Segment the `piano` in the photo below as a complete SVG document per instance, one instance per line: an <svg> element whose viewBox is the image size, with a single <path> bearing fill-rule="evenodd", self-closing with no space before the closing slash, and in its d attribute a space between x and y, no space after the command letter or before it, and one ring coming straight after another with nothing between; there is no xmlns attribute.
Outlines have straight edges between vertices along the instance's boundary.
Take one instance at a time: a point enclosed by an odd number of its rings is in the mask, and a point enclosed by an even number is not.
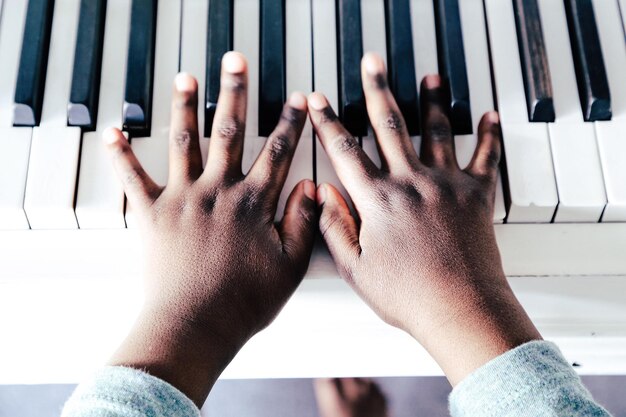
<svg viewBox="0 0 626 417"><path fill-rule="evenodd" d="M199 123L204 161L219 87L219 64L223 53L234 48L247 56L251 73L243 171L250 167L275 121L285 95L292 90L324 92L369 156L379 164L374 137L364 111L358 62L364 51L376 51L387 60L391 86L419 151L418 84L427 73L441 73L449 83L457 155L461 165L468 163L476 143L476 128L481 114L496 107L501 115L505 155L498 187L494 224L507 275L515 292L546 339L555 340L578 371L587 374L626 374L626 0L0 0L0 383L74 383L104 362L128 331L141 305L141 245L133 217L101 144L100 133L111 125L127 131L134 151L156 182L166 183L167 138L173 77L181 70L196 75L200 85ZM274 324L251 340L224 373L225 378L273 377L441 375L439 368L409 336L382 323L341 280L322 244L317 244L306 279ZM340 185L309 123L298 147L279 207L294 184L303 178Z"/></svg>

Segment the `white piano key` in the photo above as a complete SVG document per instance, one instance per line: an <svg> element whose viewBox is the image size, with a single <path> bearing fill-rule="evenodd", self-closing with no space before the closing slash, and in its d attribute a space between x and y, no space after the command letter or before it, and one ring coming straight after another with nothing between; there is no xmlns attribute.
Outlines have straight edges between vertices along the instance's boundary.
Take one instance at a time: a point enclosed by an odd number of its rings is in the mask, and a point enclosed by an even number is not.
<svg viewBox="0 0 626 417"><path fill-rule="evenodd" d="M626 71L626 45L624 41L624 30L620 16L617 2L604 0L600 1L594 0L594 9L610 88L613 113L612 121L595 122L598 145L603 172L606 192L608 200L602 219L606 222L626 221L626 142L624 132L626 132L626 79L624 75ZM626 3L622 1L621 13L626 13Z"/></svg>
<svg viewBox="0 0 626 417"><path fill-rule="evenodd" d="M362 30L363 52L374 52L381 56L386 64L387 58L384 0L361 0L361 20ZM362 146L365 152L370 158L376 166L381 167L381 160L378 152L375 135L371 126L368 126L368 135L361 139Z"/></svg>
<svg viewBox="0 0 626 417"><path fill-rule="evenodd" d="M459 5L463 35L466 64L471 100L471 112L474 134L455 136L456 155L459 165L463 168L468 165L475 151L477 140L478 126L483 114L494 109L488 46L482 0L460 0ZM502 223L506 215L501 174L498 174L494 211L494 222Z"/></svg>
<svg viewBox="0 0 626 417"><path fill-rule="evenodd" d="M137 157L146 171L157 184L165 185L168 178L168 149L170 116L173 82L178 70L180 39L181 9L181 0L159 1L157 15L157 26L155 54L152 119L151 137L131 138L131 146ZM136 223L130 205L127 205L126 220L128 226L133 227Z"/></svg>
<svg viewBox="0 0 626 417"><path fill-rule="evenodd" d="M495 84L502 127L508 177L508 186L511 200L507 221L512 223L539 222L550 222L558 203L558 196L547 127L546 123L529 123L519 55L517 44L517 37L512 2L497 0L484 0L488 27Z"/></svg>
<svg viewBox="0 0 626 417"><path fill-rule="evenodd" d="M107 5L102 65L100 93L96 131L83 133L81 152L81 161L77 191L76 207L75 211L80 229L121 228L125 227L124 212L124 193L102 141L101 134L108 127L122 128L122 115L121 110L124 98L124 89L130 19L130 3L125 0L108 0Z"/></svg>
<svg viewBox="0 0 626 417"><path fill-rule="evenodd" d="M285 3L286 34L285 38L286 64L286 86L287 96L296 90L308 95L313 89L313 76L312 72L313 62L311 16L311 0L292 0ZM277 220L281 218L288 197L296 184L303 179L314 180L313 167L314 162L313 131L308 116L306 123L291 164L290 170L280 197L276 215Z"/></svg>
<svg viewBox="0 0 626 417"><path fill-rule="evenodd" d="M204 103L206 76L205 78L206 66L206 46L209 0L183 0L181 35L180 66L180 71L190 73L198 80L198 125L200 134L200 145L202 156L203 164L206 164L208 148L208 138L203 138L204 126L204 110L201 103Z"/></svg>
<svg viewBox="0 0 626 417"><path fill-rule="evenodd" d="M338 108L337 36L336 31L328 28L328 22L336 22L335 0L316 0L312 2L313 40L313 62L314 90L325 94L332 108L337 112ZM315 147L316 179L317 184L329 183L336 187L345 198L349 197L343 186L339 180L321 143L316 138Z"/></svg>
<svg viewBox="0 0 626 417"><path fill-rule="evenodd" d="M31 228L36 229L61 229L78 228L74 210L74 200L80 148L81 130L77 127L67 127L67 106L70 91L80 0L62 0L55 3L53 24L52 28L41 122L40 126L33 129L30 159L25 195L24 206Z"/></svg>
<svg viewBox="0 0 626 417"><path fill-rule="evenodd" d="M411 21L413 37L414 60L417 88L420 88L421 82L426 75L438 73L438 58L435 21L433 1L411 0ZM411 136L414 147L419 155L421 144L421 136Z"/></svg>
<svg viewBox="0 0 626 417"><path fill-rule="evenodd" d="M27 2L23 1L11 1L3 5L0 23L0 75L0 191L0 229L28 229L29 225L23 207L24 197L30 152L32 128L22 127L16 128L12 127L12 108L20 56L22 37L15 34L21 34L24 30Z"/></svg>
<svg viewBox="0 0 626 417"><path fill-rule="evenodd" d="M239 0L234 3L233 42L234 50L238 51L246 56L248 63L248 103L246 117L246 129L242 161L242 171L247 173L259 154L265 143L265 138L258 136L259 94L259 61L260 5L259 0Z"/></svg>
<svg viewBox="0 0 626 417"><path fill-rule="evenodd" d="M566 14L563 3L549 0L539 0L539 6L547 57L552 79L553 97L556 117L554 123L548 123L553 162L559 197L559 204L554 218L554 222L598 222L606 204L606 196L593 123L585 122L580 108L575 70L570 45Z"/></svg>
<svg viewBox="0 0 626 417"><path fill-rule="evenodd" d="M619 0L619 8L621 12L621 17L625 32L626 32L626 0Z"/></svg>
<svg viewBox="0 0 626 417"><path fill-rule="evenodd" d="M433 1L411 0L411 20L413 36L414 57L416 78L418 86L426 75L438 73L438 58L433 3ZM477 8L482 10L482 5L477 5Z"/></svg>
<svg viewBox="0 0 626 417"><path fill-rule="evenodd" d="M0 191L0 230L13 229L28 229L29 225L23 207L25 187L28 169L32 129L24 128L0 127Z"/></svg>

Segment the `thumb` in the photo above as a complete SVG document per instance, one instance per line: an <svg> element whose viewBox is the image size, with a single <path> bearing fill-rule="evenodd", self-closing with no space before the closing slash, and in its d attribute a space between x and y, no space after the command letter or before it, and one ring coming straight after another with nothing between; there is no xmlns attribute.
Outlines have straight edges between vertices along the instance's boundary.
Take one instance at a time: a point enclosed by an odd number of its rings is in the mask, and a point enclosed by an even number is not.
<svg viewBox="0 0 626 417"><path fill-rule="evenodd" d="M319 224L320 231L338 269L343 278L350 282L352 279L352 270L361 252L361 248L359 242L359 234L356 222L350 211L348 204L340 193L334 186L327 184L323 184L318 187L317 194L317 201L322 209Z"/></svg>
<svg viewBox="0 0 626 417"><path fill-rule="evenodd" d="M283 246L284 250L292 261L298 265L302 265L306 268L310 259L313 246L316 229L317 219L317 211L315 201L315 184L309 180L303 180L296 185L287 200L283 218L278 226L278 230Z"/></svg>

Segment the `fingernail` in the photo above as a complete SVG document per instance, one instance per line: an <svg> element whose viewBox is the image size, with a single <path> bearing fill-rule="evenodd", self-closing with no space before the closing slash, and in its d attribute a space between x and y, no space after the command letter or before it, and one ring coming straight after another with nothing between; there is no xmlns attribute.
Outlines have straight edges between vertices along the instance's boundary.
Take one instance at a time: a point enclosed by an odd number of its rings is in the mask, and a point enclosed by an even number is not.
<svg viewBox="0 0 626 417"><path fill-rule="evenodd" d="M306 98L303 93L298 92L295 92L290 95L288 102L289 106L296 109L301 110L306 110L307 107L307 103Z"/></svg>
<svg viewBox="0 0 626 417"><path fill-rule="evenodd" d="M376 75L384 72L384 64L381 58L377 54L369 52L364 55L363 60L364 65L366 72L370 75Z"/></svg>
<svg viewBox="0 0 626 417"><path fill-rule="evenodd" d="M194 78L190 75L186 73L178 73L175 78L175 86L177 91L182 92L192 92L195 88L195 82Z"/></svg>
<svg viewBox="0 0 626 417"><path fill-rule="evenodd" d="M225 54L222 59L222 66L225 71L234 74L242 73L245 69L245 62L241 54L231 51Z"/></svg>
<svg viewBox="0 0 626 417"><path fill-rule="evenodd" d="M327 191L326 186L324 183L317 188L317 201L318 205L322 205L325 203L327 195Z"/></svg>
<svg viewBox="0 0 626 417"><path fill-rule="evenodd" d="M105 144L110 145L118 141L118 136L117 129L110 127L103 132L102 137L103 140Z"/></svg>
<svg viewBox="0 0 626 417"><path fill-rule="evenodd" d="M425 88L430 89L435 89L441 87L442 84L440 76L435 74L430 74L426 76L425 77L423 81L424 85Z"/></svg>
<svg viewBox="0 0 626 417"><path fill-rule="evenodd" d="M308 102L311 107L315 110L321 110L328 106L328 102L324 95L316 92L313 93L308 96Z"/></svg>
<svg viewBox="0 0 626 417"><path fill-rule="evenodd" d="M306 197L310 200L315 201L316 197L316 188L315 184L311 181L305 181L304 184L304 193Z"/></svg>

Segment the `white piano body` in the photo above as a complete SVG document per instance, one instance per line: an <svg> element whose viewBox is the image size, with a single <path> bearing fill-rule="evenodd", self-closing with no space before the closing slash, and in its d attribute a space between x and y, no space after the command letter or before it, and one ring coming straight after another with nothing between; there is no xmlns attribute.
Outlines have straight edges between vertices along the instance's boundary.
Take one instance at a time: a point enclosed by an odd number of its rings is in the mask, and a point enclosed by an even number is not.
<svg viewBox="0 0 626 417"><path fill-rule="evenodd" d="M135 230L79 230L75 231L6 231L0 237L0 384L37 383L73 383L103 364L127 333L142 304L141 261L141 242ZM567 357L583 374L626 374L626 224L581 224L513 225L495 225L506 271L516 294L545 338L557 342ZM351 290L338 276L326 251L317 247L306 278L275 322L248 343L223 374L223 378L276 378L281 377L441 375L440 368L410 336L383 323Z"/></svg>

